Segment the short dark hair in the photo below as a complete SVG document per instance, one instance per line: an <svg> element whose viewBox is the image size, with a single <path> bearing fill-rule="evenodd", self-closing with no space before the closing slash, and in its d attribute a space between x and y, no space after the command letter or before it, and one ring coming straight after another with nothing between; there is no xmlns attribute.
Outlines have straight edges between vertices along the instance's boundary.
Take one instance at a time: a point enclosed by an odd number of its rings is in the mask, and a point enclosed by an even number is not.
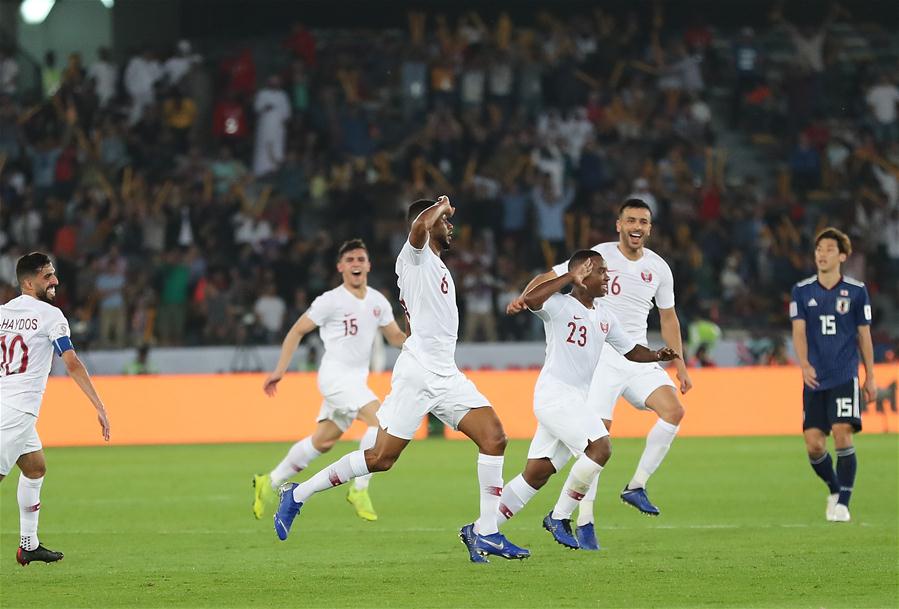
<svg viewBox="0 0 899 609"><path fill-rule="evenodd" d="M346 252L358 249L362 249L368 252L367 246L362 239L357 238L355 239L351 239L346 241L339 247L337 255L337 261L339 262L342 257Z"/></svg>
<svg viewBox="0 0 899 609"><path fill-rule="evenodd" d="M636 208L648 210L650 212L650 216L652 216L652 210L648 204L641 199L635 198L628 198L622 205L619 210L619 217L623 214L626 209L631 208Z"/></svg>
<svg viewBox="0 0 899 609"><path fill-rule="evenodd" d="M17 281L21 287L23 279L30 279L40 272L41 269L52 262L48 255L44 253L34 251L19 258L16 264L16 273Z"/></svg>
<svg viewBox="0 0 899 609"><path fill-rule="evenodd" d="M591 249L583 249L575 252L571 257L568 264L568 269L571 270L585 260L592 257L597 257L602 258L600 253Z"/></svg>
<svg viewBox="0 0 899 609"><path fill-rule="evenodd" d="M410 204L407 215L407 221L411 223L425 210L436 204L436 201L427 199L419 199Z"/></svg>
<svg viewBox="0 0 899 609"><path fill-rule="evenodd" d="M815 236L815 246L817 247L820 241L824 239L832 239L836 241L838 246L839 252L848 256L852 253L851 241L847 234L833 227L826 227Z"/></svg>

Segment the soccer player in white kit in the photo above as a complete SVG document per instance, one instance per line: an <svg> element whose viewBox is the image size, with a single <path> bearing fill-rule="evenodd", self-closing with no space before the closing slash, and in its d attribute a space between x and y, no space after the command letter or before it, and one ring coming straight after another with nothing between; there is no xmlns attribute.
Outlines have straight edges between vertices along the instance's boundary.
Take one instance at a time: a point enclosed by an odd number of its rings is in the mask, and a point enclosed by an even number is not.
<svg viewBox="0 0 899 609"><path fill-rule="evenodd" d="M670 268L662 258L643 246L651 233L652 224L651 209L640 199L628 199L621 207L616 225L620 240L596 245L592 249L602 254L608 266L610 279L609 293L604 302L620 319L626 331L640 344L646 344L647 317L654 304L659 310L662 337L666 345L678 353L682 352L680 325L675 310L673 279ZM649 515L659 515L659 509L649 501L645 491L647 481L660 465L673 442L684 414L684 408L677 395L677 389L660 365L629 362L612 349L604 349L590 387L589 403L598 410L610 432L616 400L622 395L634 408L653 410L660 418L648 434L645 448L632 479L621 493L622 500ZM596 487L594 483L581 505L578 518L578 535L587 541L582 547L588 546L593 527L593 505ZM683 359L675 360L680 392L684 394L693 387ZM534 279L525 290L565 272L564 262ZM507 313L514 314L524 310L523 295L508 305Z"/></svg>
<svg viewBox="0 0 899 609"><path fill-rule="evenodd" d="M40 492L46 470L46 463L41 442L36 430L36 422L50 371L54 352L63 359L68 372L96 408L104 440L109 441L110 429L106 411L81 360L76 355L70 339L69 325L61 311L53 305L59 281L50 258L45 253L33 252L17 260L16 273L21 295L0 306L0 482L8 475L14 464L20 468L17 496L20 514L20 545L17 551L17 561L24 566L34 561L53 562L63 559L63 553L49 550L40 543L37 533L40 507Z"/></svg>
<svg viewBox="0 0 899 609"><path fill-rule="evenodd" d="M565 271L557 278L538 284L525 294L524 301L528 308L543 320L546 337L546 357L534 390L534 412L539 424L529 449L527 463L524 472L509 482L502 492L499 509L501 521L508 520L523 507L573 455L577 459L565 483L560 497L552 511L543 519L543 526L561 544L577 550L580 546L571 529L570 517L609 459L611 448L607 430L599 412L588 404L588 393L603 347L607 343L627 361L647 363L676 359L679 355L668 347L655 351L637 343L626 331L603 297L608 293L609 275L603 256L592 250L580 250L572 256ZM573 290L565 296L558 291L573 283Z"/></svg>
<svg viewBox="0 0 899 609"><path fill-rule="evenodd" d="M338 251L337 269L343 280L341 285L317 297L289 331L282 344L280 357L275 369L265 381L263 389L268 396L274 396L299 343L305 335L318 328L325 349L317 376L318 389L324 398L317 419L317 427L313 433L292 446L283 460L268 474L254 476L255 496L252 510L257 519L263 516L266 504L275 501L275 489L298 472L306 468L313 459L330 450L356 418L369 426L360 441L360 449L364 450L374 445L377 432L377 412L380 402L367 384L371 354L378 329L392 346L400 348L407 337L394 320L390 303L381 293L368 287L367 280L371 265L366 245L360 238L342 243ZM356 478L348 490L347 499L361 519L371 521L378 520L368 492L370 475Z"/></svg>
<svg viewBox="0 0 899 609"><path fill-rule="evenodd" d="M437 201L418 200L409 207L410 233L396 261L400 301L406 312L410 334L394 367L390 392L377 414L380 425L374 447L348 454L301 484L290 483L282 486L280 505L273 524L280 540L286 540L295 517L313 494L345 483L354 478L390 469L412 438L426 415L432 413L445 423L467 435L479 448L477 468L480 500L480 516L477 521L462 527L459 534L468 549L471 562L486 562L485 553L510 558L527 558L530 552L513 544L497 530L499 497L503 484L502 476L503 456L507 441L502 425L488 401L458 368L454 359L459 319L453 278L441 259L440 252L449 249L452 239L450 218L455 210L445 195Z"/></svg>

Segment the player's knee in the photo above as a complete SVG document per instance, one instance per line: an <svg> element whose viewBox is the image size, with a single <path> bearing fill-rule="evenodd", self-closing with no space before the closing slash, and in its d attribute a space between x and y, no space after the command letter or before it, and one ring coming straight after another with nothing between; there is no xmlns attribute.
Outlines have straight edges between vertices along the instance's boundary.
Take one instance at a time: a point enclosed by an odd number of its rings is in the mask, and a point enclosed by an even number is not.
<svg viewBox="0 0 899 609"><path fill-rule="evenodd" d="M497 425L486 432L481 440L478 444L480 452L487 455L503 455L508 443L507 437L501 425Z"/></svg>
<svg viewBox="0 0 899 609"><path fill-rule="evenodd" d="M330 451L336 443L337 440L327 439L325 440L320 440L313 443L313 446L318 452L323 453Z"/></svg>
<svg viewBox="0 0 899 609"><path fill-rule="evenodd" d="M33 464L27 467L27 470L22 468L22 472L28 479L36 479L44 477L46 473L46 463L36 463L38 464Z"/></svg>

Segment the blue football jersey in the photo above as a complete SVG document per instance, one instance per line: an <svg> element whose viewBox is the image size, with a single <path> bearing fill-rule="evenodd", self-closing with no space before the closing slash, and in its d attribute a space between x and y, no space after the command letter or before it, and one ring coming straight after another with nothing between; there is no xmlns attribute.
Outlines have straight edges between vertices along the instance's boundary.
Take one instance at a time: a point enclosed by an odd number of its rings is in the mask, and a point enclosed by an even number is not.
<svg viewBox="0 0 899 609"><path fill-rule="evenodd" d="M871 324L872 316L871 307L867 291L863 283L845 276L830 290L819 283L816 275L794 284L790 306L790 320L805 319L809 361L815 369L819 386L816 391L829 389L849 381L858 376L859 361L858 340L858 327Z"/></svg>

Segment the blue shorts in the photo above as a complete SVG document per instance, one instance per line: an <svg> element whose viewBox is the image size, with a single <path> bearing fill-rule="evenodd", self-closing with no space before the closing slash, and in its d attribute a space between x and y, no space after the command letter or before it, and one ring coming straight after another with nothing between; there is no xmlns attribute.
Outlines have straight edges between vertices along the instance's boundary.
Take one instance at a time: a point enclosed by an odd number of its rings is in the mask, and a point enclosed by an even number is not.
<svg viewBox="0 0 899 609"><path fill-rule="evenodd" d="M834 423L846 423L851 425L856 433L861 431L862 425L860 414L860 401L858 377L838 386L823 390L815 391L805 386L803 392L803 430L814 428L822 430L828 435Z"/></svg>

